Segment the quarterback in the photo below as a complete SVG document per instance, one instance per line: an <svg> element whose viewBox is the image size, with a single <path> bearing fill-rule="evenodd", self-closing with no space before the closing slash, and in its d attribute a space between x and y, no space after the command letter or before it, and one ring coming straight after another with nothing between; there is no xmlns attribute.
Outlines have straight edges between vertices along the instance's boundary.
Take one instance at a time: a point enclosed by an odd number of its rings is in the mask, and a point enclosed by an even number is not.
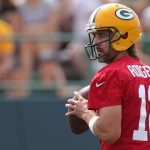
<svg viewBox="0 0 150 150"><path fill-rule="evenodd" d="M74 92L76 99L68 99L66 106L69 110L66 114L67 117L75 116L83 120L91 131L96 136L97 136L100 142L101 150L150 150L150 67L142 63L136 55L135 50L135 44L140 37L141 32L139 19L136 13L128 7L124 5L116 3L110 3L101 6L94 10L90 17L86 27L86 30L89 36L89 43L85 47L87 54L91 60L97 60L101 63L105 63L109 64L97 72L94 76L91 81L87 100L78 92ZM82 124L78 125L82 127Z"/></svg>

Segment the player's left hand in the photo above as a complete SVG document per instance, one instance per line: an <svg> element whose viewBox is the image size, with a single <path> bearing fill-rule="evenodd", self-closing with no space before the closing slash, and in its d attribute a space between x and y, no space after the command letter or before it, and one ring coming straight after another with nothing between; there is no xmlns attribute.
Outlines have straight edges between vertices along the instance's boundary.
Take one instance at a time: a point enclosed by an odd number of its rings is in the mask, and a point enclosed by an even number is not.
<svg viewBox="0 0 150 150"><path fill-rule="evenodd" d="M74 95L76 97L76 101L75 99L68 99L67 103L68 102L65 106L69 109L73 111L70 111L65 114L66 116L75 115L80 118L83 119L84 119L84 115L88 112L88 105L87 107L88 100L83 98L80 94L80 93L76 91L75 90Z"/></svg>

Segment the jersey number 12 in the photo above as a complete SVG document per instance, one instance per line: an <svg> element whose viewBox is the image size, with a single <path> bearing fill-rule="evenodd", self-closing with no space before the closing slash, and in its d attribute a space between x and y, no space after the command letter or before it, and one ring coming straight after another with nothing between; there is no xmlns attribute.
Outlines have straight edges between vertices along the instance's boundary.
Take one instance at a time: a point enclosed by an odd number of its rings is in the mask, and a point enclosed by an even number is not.
<svg viewBox="0 0 150 150"><path fill-rule="evenodd" d="M139 92L139 97L141 100L140 114L139 125L138 130L134 130L133 133L133 140L146 141L148 141L148 131L145 131L146 122L146 118L148 114L148 122L150 127L150 116L148 113L147 115L146 108L146 96L148 96L148 100L150 101L150 85L148 88L148 93L146 92L145 87L144 85L140 85L139 87L138 94ZM146 95L147 94L149 95Z"/></svg>

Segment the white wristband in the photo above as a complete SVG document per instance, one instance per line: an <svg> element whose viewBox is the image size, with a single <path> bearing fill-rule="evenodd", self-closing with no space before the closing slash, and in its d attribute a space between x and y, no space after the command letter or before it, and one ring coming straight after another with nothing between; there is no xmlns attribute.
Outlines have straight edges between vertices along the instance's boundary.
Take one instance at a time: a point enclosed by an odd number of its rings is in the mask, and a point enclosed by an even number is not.
<svg viewBox="0 0 150 150"><path fill-rule="evenodd" d="M89 128L94 135L96 134L94 132L93 129L94 124L99 117L100 116L94 116L94 117L90 119L89 124L88 123Z"/></svg>

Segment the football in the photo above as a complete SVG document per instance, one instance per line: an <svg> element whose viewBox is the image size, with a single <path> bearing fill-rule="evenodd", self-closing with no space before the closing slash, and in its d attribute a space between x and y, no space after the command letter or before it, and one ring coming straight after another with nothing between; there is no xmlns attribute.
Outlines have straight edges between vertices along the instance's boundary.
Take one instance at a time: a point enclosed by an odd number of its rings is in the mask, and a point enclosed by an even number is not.
<svg viewBox="0 0 150 150"><path fill-rule="evenodd" d="M68 117L68 120L71 131L76 134L80 134L88 130L89 128L85 121L81 119L74 115L72 115ZM89 85L83 88L78 91L82 96L83 98L88 99L88 94L90 86ZM75 96L74 95L73 99L77 100Z"/></svg>

